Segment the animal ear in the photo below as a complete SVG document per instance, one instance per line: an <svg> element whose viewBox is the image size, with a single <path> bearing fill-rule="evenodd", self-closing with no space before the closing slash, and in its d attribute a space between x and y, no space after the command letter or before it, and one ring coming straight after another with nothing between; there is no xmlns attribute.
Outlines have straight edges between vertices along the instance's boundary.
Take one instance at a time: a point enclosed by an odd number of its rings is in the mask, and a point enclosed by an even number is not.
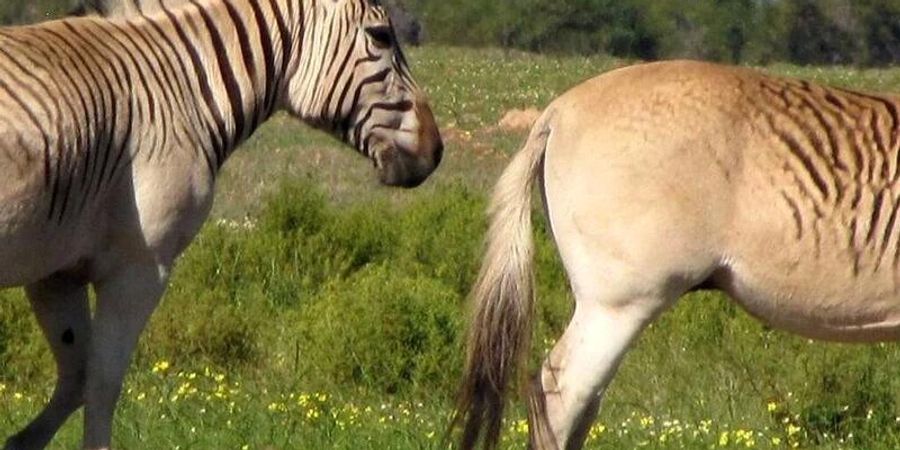
<svg viewBox="0 0 900 450"><path fill-rule="evenodd" d="M365 28L366 33L371 37L375 45L381 48L386 48L392 46L394 42L393 32L389 25L373 25Z"/></svg>

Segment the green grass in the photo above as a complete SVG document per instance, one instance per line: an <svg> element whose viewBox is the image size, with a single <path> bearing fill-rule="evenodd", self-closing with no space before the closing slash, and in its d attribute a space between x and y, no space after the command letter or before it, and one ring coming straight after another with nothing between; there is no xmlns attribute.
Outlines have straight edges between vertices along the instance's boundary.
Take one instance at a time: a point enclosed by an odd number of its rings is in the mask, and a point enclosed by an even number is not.
<svg viewBox="0 0 900 450"><path fill-rule="evenodd" d="M439 448L460 367L465 297L478 266L487 191L526 133L500 130L494 124L510 108L540 107L575 83L626 62L609 58L555 58L507 51L427 47L409 52L418 80L430 94L447 142L447 158L437 174L420 189L405 191L377 187L369 163L329 137L277 115L226 164L212 218L180 262L163 303L143 337L126 385L115 428L116 448L278 449L287 448L408 449ZM860 346L821 344L764 328L718 293L690 294L648 330L629 354L608 393L589 448L750 448L892 449L900 447L900 346L891 344ZM21 291L0 291L0 437L10 435L36 413L52 385L53 365ZM538 259L539 315L534 362L548 349L567 322L572 302L564 275L538 213ZM765 70L863 89L900 91L900 71L776 66ZM506 447L524 448L522 410L515 408L507 424ZM76 448L81 428L79 415L65 427L51 448Z"/></svg>

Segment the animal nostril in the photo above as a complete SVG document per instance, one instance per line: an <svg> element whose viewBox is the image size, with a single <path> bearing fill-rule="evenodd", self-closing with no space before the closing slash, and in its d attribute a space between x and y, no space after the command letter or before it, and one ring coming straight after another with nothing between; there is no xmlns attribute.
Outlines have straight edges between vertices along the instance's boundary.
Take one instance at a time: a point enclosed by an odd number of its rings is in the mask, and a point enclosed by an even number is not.
<svg viewBox="0 0 900 450"><path fill-rule="evenodd" d="M74 343L75 339L74 332L71 328L67 328L62 335L61 339L63 343L67 345L71 345Z"/></svg>
<svg viewBox="0 0 900 450"><path fill-rule="evenodd" d="M435 166L439 165L442 160L444 149L444 145L441 139L439 138L436 145L434 152L433 161Z"/></svg>

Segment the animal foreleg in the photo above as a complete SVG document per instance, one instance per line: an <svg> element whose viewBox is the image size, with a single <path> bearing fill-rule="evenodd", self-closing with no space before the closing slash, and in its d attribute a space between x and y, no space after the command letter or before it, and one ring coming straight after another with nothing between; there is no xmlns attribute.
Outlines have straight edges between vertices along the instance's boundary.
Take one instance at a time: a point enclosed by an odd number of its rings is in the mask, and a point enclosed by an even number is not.
<svg viewBox="0 0 900 450"><path fill-rule="evenodd" d="M106 449L110 446L113 415L121 391L123 379L131 359L131 355L141 333L164 291L167 277L167 268L156 265L133 266L126 267L116 275L96 285L97 301L88 364L85 398L84 446L88 449Z"/></svg>
<svg viewBox="0 0 900 450"><path fill-rule="evenodd" d="M26 287L26 292L38 322L50 346L57 365L58 380L52 397L41 413L25 428L7 441L5 448L9 450L38 449L44 448L71 414L83 404L85 375L86 354L90 339L90 312L86 284L60 276L55 276Z"/></svg>

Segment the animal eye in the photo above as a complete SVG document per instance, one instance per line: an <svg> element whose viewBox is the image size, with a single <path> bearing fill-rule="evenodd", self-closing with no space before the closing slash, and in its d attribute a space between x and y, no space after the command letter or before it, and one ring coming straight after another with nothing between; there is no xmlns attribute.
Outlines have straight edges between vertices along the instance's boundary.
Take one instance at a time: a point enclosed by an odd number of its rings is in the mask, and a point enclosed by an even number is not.
<svg viewBox="0 0 900 450"><path fill-rule="evenodd" d="M374 26L366 28L366 32L372 39L375 45L381 48L385 48L390 47L393 43L393 34L389 26L382 25L378 26Z"/></svg>

